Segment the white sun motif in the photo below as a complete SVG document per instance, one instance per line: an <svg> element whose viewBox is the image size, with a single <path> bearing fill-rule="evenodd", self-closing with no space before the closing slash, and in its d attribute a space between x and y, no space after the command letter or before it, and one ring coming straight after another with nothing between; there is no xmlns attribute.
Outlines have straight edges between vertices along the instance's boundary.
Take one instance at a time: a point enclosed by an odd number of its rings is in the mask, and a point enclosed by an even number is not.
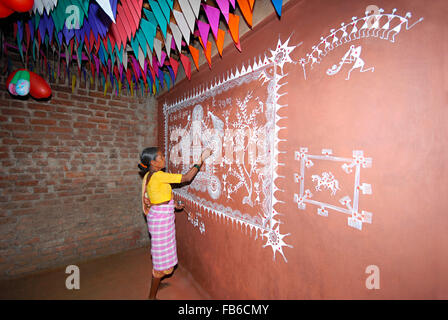
<svg viewBox="0 0 448 320"><path fill-rule="evenodd" d="M269 60L277 65L281 70L282 75L283 73L283 67L285 63L291 63L295 64L297 62L295 62L291 59L290 54L294 49L302 44L302 42L295 46L288 46L288 45L290 38L287 39L285 43L281 43L280 38L278 41L276 48L276 50L270 50L271 52L271 56Z"/></svg>
<svg viewBox="0 0 448 320"><path fill-rule="evenodd" d="M279 229L279 224L277 224L276 228L272 228L271 230L267 230L266 232L262 234L262 236L267 238L267 241L265 245L263 245L263 249L264 248L270 245L273 251L273 259L275 262L275 256L276 252L279 252L283 257L286 263L288 261L287 260L283 252L283 247L288 247L292 248L292 246L287 244L283 241L283 238L291 234L289 233L284 235L280 234Z"/></svg>

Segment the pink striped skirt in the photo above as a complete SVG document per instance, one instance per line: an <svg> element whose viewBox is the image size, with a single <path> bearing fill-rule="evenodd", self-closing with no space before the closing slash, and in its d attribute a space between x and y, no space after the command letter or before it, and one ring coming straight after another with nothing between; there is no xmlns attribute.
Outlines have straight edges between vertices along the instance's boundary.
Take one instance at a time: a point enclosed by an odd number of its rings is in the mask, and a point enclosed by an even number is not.
<svg viewBox="0 0 448 320"><path fill-rule="evenodd" d="M147 216L148 229L151 235L151 251L153 267L153 270L158 271L164 271L173 267L178 263L176 242L175 227L174 201L172 199L168 204L158 205L152 205Z"/></svg>

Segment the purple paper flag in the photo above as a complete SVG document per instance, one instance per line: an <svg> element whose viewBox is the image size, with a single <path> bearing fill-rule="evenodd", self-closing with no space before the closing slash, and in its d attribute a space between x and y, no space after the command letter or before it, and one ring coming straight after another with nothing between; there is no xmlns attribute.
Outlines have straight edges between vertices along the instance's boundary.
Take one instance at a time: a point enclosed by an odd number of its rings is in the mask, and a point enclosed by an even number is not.
<svg viewBox="0 0 448 320"><path fill-rule="evenodd" d="M197 25L199 30L199 34L205 47L207 46L208 38L210 27L210 25L200 20L197 20Z"/></svg>
<svg viewBox="0 0 448 320"><path fill-rule="evenodd" d="M122 81L123 77L123 64L120 63L119 66L118 70L119 70L120 81Z"/></svg>
<svg viewBox="0 0 448 320"><path fill-rule="evenodd" d="M229 18L229 0L216 0L216 2L218 5L227 22L228 22Z"/></svg>
<svg viewBox="0 0 448 320"><path fill-rule="evenodd" d="M157 73L159 69L159 65L157 59L157 57L153 55L153 59L152 63L154 71Z"/></svg>
<svg viewBox="0 0 448 320"><path fill-rule="evenodd" d="M218 34L219 23L220 17L220 13L219 9L205 4L202 5L204 9L215 39L216 41Z"/></svg>

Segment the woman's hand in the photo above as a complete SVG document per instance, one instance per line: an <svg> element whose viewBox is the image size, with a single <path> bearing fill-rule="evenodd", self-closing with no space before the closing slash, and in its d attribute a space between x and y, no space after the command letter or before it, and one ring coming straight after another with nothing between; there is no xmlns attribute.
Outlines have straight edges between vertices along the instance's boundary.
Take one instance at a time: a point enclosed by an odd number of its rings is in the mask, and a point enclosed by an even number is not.
<svg viewBox="0 0 448 320"><path fill-rule="evenodd" d="M212 150L209 148L207 148L202 152L201 157L201 163L203 162L212 154Z"/></svg>

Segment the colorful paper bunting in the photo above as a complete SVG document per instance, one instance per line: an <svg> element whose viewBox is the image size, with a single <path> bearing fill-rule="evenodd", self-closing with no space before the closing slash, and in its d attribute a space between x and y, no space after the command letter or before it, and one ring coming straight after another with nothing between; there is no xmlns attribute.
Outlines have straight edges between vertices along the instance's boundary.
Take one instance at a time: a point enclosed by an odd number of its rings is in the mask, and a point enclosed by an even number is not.
<svg viewBox="0 0 448 320"><path fill-rule="evenodd" d="M17 42L17 48L24 63L28 63L29 49L35 62L48 69L47 75L52 79L63 75L70 78L73 86L77 83L82 75L92 82L96 78L103 83L106 93L109 86L116 95L121 94L122 85L130 92L157 93L166 86L169 90L174 84L177 76L179 64L183 66L187 79L191 78L191 60L199 71L199 51L194 41L199 40L209 67L211 68L211 42L207 40L211 29L219 55L222 57L226 30L219 29L221 12L227 24L227 28L237 49L241 51L239 28L239 16L235 14L236 4L249 27L252 27L252 22L255 0L215 0L216 5L202 0L178 0L175 5L173 0L148 0L143 9L143 0L34 0L31 18L23 18L14 24L14 37ZM59 60L65 58L65 66L49 64L46 55L49 50L42 50L41 45L46 48L51 47ZM282 0L271 0L278 15L281 16ZM78 73L70 75L70 63L77 66ZM181 51L186 48L190 49L191 59ZM206 19L199 19L201 8ZM90 78L85 74L90 71Z"/></svg>

